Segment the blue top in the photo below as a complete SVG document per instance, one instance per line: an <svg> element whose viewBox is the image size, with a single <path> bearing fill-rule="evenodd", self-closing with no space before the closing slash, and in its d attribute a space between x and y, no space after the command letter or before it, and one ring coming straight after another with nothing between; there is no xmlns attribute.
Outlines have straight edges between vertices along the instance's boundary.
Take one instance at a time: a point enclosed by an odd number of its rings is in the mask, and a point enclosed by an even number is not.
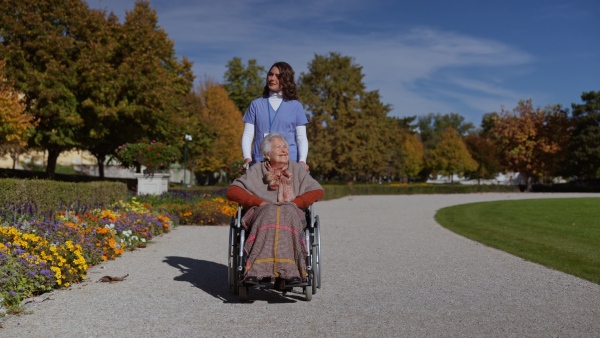
<svg viewBox="0 0 600 338"><path fill-rule="evenodd" d="M254 163L264 161L263 157L260 153L260 145L265 135L274 132L282 134L285 138L289 145L290 159L299 162L299 156L296 141L296 127L307 124L308 122L305 112L300 102L296 100L282 101L278 109L274 110L269 103L268 98L256 98L250 105L243 118L243 121L254 125L255 130L254 141L252 149L252 159Z"/></svg>

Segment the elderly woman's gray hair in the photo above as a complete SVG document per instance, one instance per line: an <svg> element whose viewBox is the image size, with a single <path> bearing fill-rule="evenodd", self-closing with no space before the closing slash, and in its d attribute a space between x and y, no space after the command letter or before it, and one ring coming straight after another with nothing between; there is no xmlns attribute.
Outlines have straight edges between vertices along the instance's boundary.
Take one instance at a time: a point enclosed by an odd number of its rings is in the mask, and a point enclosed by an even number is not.
<svg viewBox="0 0 600 338"><path fill-rule="evenodd" d="M271 145L273 140L275 139L279 139L283 140L288 148L289 150L289 145L287 141L282 134L276 133L269 133L267 136L266 135L260 145L260 151L264 158L268 158L268 156L271 150Z"/></svg>

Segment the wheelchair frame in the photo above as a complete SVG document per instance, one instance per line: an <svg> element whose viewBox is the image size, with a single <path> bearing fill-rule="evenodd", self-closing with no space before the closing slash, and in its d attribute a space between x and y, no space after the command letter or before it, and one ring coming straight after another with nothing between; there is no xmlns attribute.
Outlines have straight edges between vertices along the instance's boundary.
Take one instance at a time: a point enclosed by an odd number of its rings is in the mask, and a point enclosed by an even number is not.
<svg viewBox="0 0 600 338"><path fill-rule="evenodd" d="M321 260L320 229L319 216L314 214L314 206L310 205L305 211L307 223L304 233L307 250L307 281L303 283L286 286L283 292L284 295L295 287L302 287L306 301L312 301L312 295L317 293L317 289L321 287ZM239 296L241 300L247 301L249 292L250 286L244 285L243 281L245 264L244 245L246 237L246 230L241 226L242 212L242 208L238 207L236 216L231 216L229 237L228 268L228 283L229 289Z"/></svg>

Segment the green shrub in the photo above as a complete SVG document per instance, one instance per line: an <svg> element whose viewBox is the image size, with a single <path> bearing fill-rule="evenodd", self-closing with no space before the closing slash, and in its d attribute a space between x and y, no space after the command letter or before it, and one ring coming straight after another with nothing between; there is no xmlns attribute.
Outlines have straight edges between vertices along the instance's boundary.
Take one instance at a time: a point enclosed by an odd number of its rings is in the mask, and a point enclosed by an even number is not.
<svg viewBox="0 0 600 338"><path fill-rule="evenodd" d="M72 175L56 172L53 181L70 182L96 182L100 181L105 182L119 182L126 183L128 190L133 191L137 189L137 178L122 178L106 177L102 179L98 177L79 174ZM47 179L47 173L44 171L35 171L11 169L0 168L0 178L29 179L41 179L39 180Z"/></svg>
<svg viewBox="0 0 600 338"><path fill-rule="evenodd" d="M42 180L0 179L0 207L7 206L21 208L26 208L29 213L42 215L41 214L53 213L58 210L72 210L84 207L108 205L117 201L127 199L128 195L127 184L116 182L91 182L83 183L61 182L46 180Z"/></svg>

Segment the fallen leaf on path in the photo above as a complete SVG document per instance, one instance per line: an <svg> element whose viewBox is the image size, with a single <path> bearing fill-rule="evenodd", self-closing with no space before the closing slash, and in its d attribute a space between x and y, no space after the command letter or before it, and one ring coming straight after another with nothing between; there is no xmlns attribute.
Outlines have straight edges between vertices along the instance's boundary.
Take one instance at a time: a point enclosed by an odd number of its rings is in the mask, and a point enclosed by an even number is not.
<svg viewBox="0 0 600 338"><path fill-rule="evenodd" d="M115 277L111 276L104 276L97 281L101 282L105 282L114 283L125 280L126 277L128 277L128 274L125 275L120 277L116 276Z"/></svg>

